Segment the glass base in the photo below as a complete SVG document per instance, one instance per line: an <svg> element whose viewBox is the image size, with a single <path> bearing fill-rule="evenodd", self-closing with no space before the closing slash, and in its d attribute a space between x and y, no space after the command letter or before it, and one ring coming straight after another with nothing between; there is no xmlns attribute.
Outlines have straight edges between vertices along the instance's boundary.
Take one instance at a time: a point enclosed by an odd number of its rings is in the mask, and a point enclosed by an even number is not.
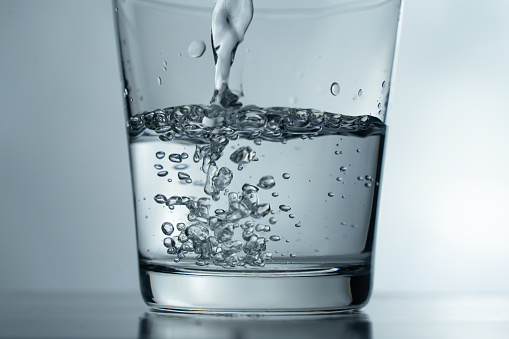
<svg viewBox="0 0 509 339"><path fill-rule="evenodd" d="M188 313L215 314L258 314L271 315L309 314L313 315L338 313L361 308L368 302L371 289L371 272L370 267L356 265L354 269L336 268L314 269L291 271L267 271L247 272L196 270L150 266L140 267L140 282L143 298L148 305L162 311Z"/></svg>

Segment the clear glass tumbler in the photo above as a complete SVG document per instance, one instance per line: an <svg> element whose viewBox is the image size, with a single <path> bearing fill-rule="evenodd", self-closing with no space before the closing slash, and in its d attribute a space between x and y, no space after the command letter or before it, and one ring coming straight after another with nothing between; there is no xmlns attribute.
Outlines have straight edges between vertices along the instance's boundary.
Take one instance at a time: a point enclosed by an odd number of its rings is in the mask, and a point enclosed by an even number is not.
<svg viewBox="0 0 509 339"><path fill-rule="evenodd" d="M363 307L369 299L372 283L372 264L387 107L401 2L396 0L117 0L115 5L124 89L136 218L141 290L145 301L156 308L184 312L307 314L327 313Z"/></svg>

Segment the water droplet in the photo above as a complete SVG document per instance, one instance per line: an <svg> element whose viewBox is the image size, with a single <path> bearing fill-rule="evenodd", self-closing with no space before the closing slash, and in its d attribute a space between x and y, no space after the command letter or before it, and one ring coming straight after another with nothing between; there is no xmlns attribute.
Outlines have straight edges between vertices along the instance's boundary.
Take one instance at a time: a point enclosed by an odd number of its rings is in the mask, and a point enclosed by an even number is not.
<svg viewBox="0 0 509 339"><path fill-rule="evenodd" d="M166 235L170 236L173 233L174 229L173 225L169 222L164 222L161 227L162 232Z"/></svg>
<svg viewBox="0 0 509 339"><path fill-rule="evenodd" d="M280 195L276 192L273 192L272 195L273 197L277 197Z"/></svg>
<svg viewBox="0 0 509 339"><path fill-rule="evenodd" d="M161 171L156 174L160 177L163 177L167 175L168 175L168 171Z"/></svg>
<svg viewBox="0 0 509 339"><path fill-rule="evenodd" d="M189 157L188 153L184 152L181 154L181 159L187 159Z"/></svg>
<svg viewBox="0 0 509 339"><path fill-rule="evenodd" d="M157 151L155 155L156 157L156 158L160 159L164 158L165 154L166 153L162 151L158 151L158 153Z"/></svg>
<svg viewBox="0 0 509 339"><path fill-rule="evenodd" d="M204 53L206 49L206 45L203 41L199 40L194 40L189 44L188 49L188 53L190 57L197 58L201 57Z"/></svg>
<svg viewBox="0 0 509 339"><path fill-rule="evenodd" d="M340 169L340 171L345 172L347 169L347 167L343 166L341 166Z"/></svg>
<svg viewBox="0 0 509 339"><path fill-rule="evenodd" d="M334 197L334 193L333 192L329 192L328 195L330 197Z"/></svg>
<svg viewBox="0 0 509 339"><path fill-rule="evenodd" d="M190 175L184 172L178 172L178 176L179 180L185 180L190 179Z"/></svg>
<svg viewBox="0 0 509 339"><path fill-rule="evenodd" d="M269 175L265 176L263 176L259 181L258 186L261 188L265 189L269 189L274 187L276 183L274 177Z"/></svg>
<svg viewBox="0 0 509 339"><path fill-rule="evenodd" d="M277 235L273 235L268 238L272 241L280 241L281 239L281 237Z"/></svg>
<svg viewBox="0 0 509 339"><path fill-rule="evenodd" d="M338 83L337 82L333 82L330 88L330 90L332 95L337 96L340 92L340 87Z"/></svg>
<svg viewBox="0 0 509 339"><path fill-rule="evenodd" d="M162 81L161 77L158 77L157 80L159 85L162 85Z"/></svg>
<svg viewBox="0 0 509 339"><path fill-rule="evenodd" d="M163 168L163 166L159 164L155 164L154 167L154 168L158 170L162 170Z"/></svg>
<svg viewBox="0 0 509 339"><path fill-rule="evenodd" d="M271 217L269 220L269 223L274 224L278 223L277 222L277 219L275 217Z"/></svg>
<svg viewBox="0 0 509 339"><path fill-rule="evenodd" d="M177 226L177 230L182 231L184 231L186 227L185 223L177 223L176 228Z"/></svg>
<svg viewBox="0 0 509 339"><path fill-rule="evenodd" d="M174 153L169 155L169 160L172 162L178 163L182 162L182 158L180 154Z"/></svg>
<svg viewBox="0 0 509 339"><path fill-rule="evenodd" d="M290 178L290 174L289 173L285 173L281 176L285 179L289 179Z"/></svg>
<svg viewBox="0 0 509 339"><path fill-rule="evenodd" d="M289 214L289 218L293 219L294 217L295 219L295 215L293 214Z"/></svg>
<svg viewBox="0 0 509 339"><path fill-rule="evenodd" d="M363 93L361 88L360 90L359 88L358 95L360 97L361 97Z"/></svg>
<svg viewBox="0 0 509 339"><path fill-rule="evenodd" d="M279 208L281 211L286 212L290 211L291 209L291 207L286 205L280 205Z"/></svg>

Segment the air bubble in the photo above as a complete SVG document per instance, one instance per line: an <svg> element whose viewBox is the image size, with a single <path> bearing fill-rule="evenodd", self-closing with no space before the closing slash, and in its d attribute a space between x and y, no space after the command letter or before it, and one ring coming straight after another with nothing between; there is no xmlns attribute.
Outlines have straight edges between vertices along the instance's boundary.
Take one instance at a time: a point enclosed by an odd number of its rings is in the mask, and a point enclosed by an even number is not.
<svg viewBox="0 0 509 339"><path fill-rule="evenodd" d="M269 220L269 223L274 224L278 223L277 222L277 219L275 217L271 217Z"/></svg>
<svg viewBox="0 0 509 339"><path fill-rule="evenodd" d="M340 171L345 172L347 169L347 167L343 166L341 166L340 169Z"/></svg>
<svg viewBox="0 0 509 339"><path fill-rule="evenodd" d="M337 181L341 181L344 180L340 177L337 177L336 179Z"/></svg>
<svg viewBox="0 0 509 339"><path fill-rule="evenodd" d="M268 176L263 176L259 181L258 185L260 188L267 189L273 188L276 184L275 180L273 176L267 175Z"/></svg>
<svg viewBox="0 0 509 339"><path fill-rule="evenodd" d="M301 222L299 222L295 224L295 227L301 227L301 225L302 227Z"/></svg>
<svg viewBox="0 0 509 339"><path fill-rule="evenodd" d="M154 168L158 170L162 170L163 168L163 166L159 164L155 164L154 167Z"/></svg>
<svg viewBox="0 0 509 339"><path fill-rule="evenodd" d="M164 158L165 154L165 152L161 151L157 151L155 155L157 159L161 159Z"/></svg>
<svg viewBox="0 0 509 339"><path fill-rule="evenodd" d="M330 197L334 197L334 193L333 192L329 192L328 195Z"/></svg>
<svg viewBox="0 0 509 339"><path fill-rule="evenodd" d="M182 158L180 154L174 153L175 154L170 154L169 156L169 160L172 162L178 163L182 162Z"/></svg>
<svg viewBox="0 0 509 339"><path fill-rule="evenodd" d="M367 187L371 187L371 183L365 183L366 188Z"/></svg>
<svg viewBox="0 0 509 339"><path fill-rule="evenodd" d="M162 81L161 77L158 77L157 80L159 85L162 85Z"/></svg>
<svg viewBox="0 0 509 339"><path fill-rule="evenodd" d="M281 176L285 179L289 179L290 178L290 174L289 173L285 173Z"/></svg>
<svg viewBox="0 0 509 339"><path fill-rule="evenodd" d="M273 235L268 238L272 241L280 241L281 239L281 237L277 235Z"/></svg>
<svg viewBox="0 0 509 339"><path fill-rule="evenodd" d="M293 254L290 254L291 259L292 258L295 258L296 256L296 255L292 253Z"/></svg>
<svg viewBox="0 0 509 339"><path fill-rule="evenodd" d="M337 82L333 82L330 88L330 90L332 95L337 96L340 92L340 87L338 83Z"/></svg>
<svg viewBox="0 0 509 339"><path fill-rule="evenodd" d="M358 94L359 97L361 97L363 93L362 89L359 89Z"/></svg>
<svg viewBox="0 0 509 339"><path fill-rule="evenodd" d="M382 89L385 88L386 83L384 80L382 83Z"/></svg>
<svg viewBox="0 0 509 339"><path fill-rule="evenodd" d="M293 214L289 214L289 218L293 219L294 217L295 219L295 215Z"/></svg>
<svg viewBox="0 0 509 339"><path fill-rule="evenodd" d="M184 172L178 172L178 176L179 180L186 180L190 179L190 175Z"/></svg>
<svg viewBox="0 0 509 339"><path fill-rule="evenodd" d="M170 236L173 233L174 229L173 225L169 222L164 222L161 227L162 232L166 235Z"/></svg>
<svg viewBox="0 0 509 339"><path fill-rule="evenodd" d="M177 230L182 231L184 231L186 227L185 223L177 223L176 228L177 226Z"/></svg>
<svg viewBox="0 0 509 339"><path fill-rule="evenodd" d="M181 154L181 159L187 159L189 157L188 153L184 152Z"/></svg>
<svg viewBox="0 0 509 339"><path fill-rule="evenodd" d="M255 139L254 142L256 145L261 145L262 142L261 139Z"/></svg>
<svg viewBox="0 0 509 339"><path fill-rule="evenodd" d="M167 175L168 175L168 171L161 171L156 174L160 177L163 177Z"/></svg>
<svg viewBox="0 0 509 339"><path fill-rule="evenodd" d="M164 238L163 243L165 247L170 248L174 248L175 246L175 242L172 238L168 237L166 238Z"/></svg>
<svg viewBox="0 0 509 339"><path fill-rule="evenodd" d="M197 58L201 57L204 53L206 49L206 45L203 41L199 40L194 40L189 44L188 48L188 52L189 56L193 58Z"/></svg>
<svg viewBox="0 0 509 339"><path fill-rule="evenodd" d="M158 194L154 196L154 200L158 203L160 204L164 204L168 201L167 200L166 196L165 196L161 194Z"/></svg>
<svg viewBox="0 0 509 339"><path fill-rule="evenodd" d="M357 149L356 152L359 153L361 152L361 149Z"/></svg>
<svg viewBox="0 0 509 339"><path fill-rule="evenodd" d="M272 195L273 197L277 197L280 195L276 192L273 192Z"/></svg>

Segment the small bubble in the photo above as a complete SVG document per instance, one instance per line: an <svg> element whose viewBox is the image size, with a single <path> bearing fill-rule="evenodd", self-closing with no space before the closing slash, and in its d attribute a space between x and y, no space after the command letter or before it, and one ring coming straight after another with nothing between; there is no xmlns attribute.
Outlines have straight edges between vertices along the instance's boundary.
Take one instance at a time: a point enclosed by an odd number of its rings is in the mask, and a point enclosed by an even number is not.
<svg viewBox="0 0 509 339"><path fill-rule="evenodd" d="M359 153L361 152L361 149L357 149L356 152Z"/></svg>
<svg viewBox="0 0 509 339"><path fill-rule="evenodd" d="M165 247L170 248L174 248L175 246L175 242L172 238L168 237L166 238L164 238L163 243Z"/></svg>
<svg viewBox="0 0 509 339"><path fill-rule="evenodd" d="M364 178L360 176L359 176L356 178L360 181L362 181Z"/></svg>
<svg viewBox="0 0 509 339"><path fill-rule="evenodd" d="M186 227L185 223L177 223L176 228L177 226L177 230L182 231L184 231Z"/></svg>
<svg viewBox="0 0 509 339"><path fill-rule="evenodd" d="M237 168L239 170L237 171L242 171L244 167L242 166L244 165L239 164Z"/></svg>
<svg viewBox="0 0 509 339"><path fill-rule="evenodd" d="M148 215L145 215L145 219L148 219Z"/></svg>
<svg viewBox="0 0 509 339"><path fill-rule="evenodd" d="M163 61L163 66L167 66L167 62L165 61Z"/></svg>
<svg viewBox="0 0 509 339"><path fill-rule="evenodd" d="M292 258L295 258L296 256L296 255L292 253L293 254L290 254L291 259Z"/></svg>
<svg viewBox="0 0 509 339"><path fill-rule="evenodd" d="M158 77L157 80L159 85L162 85L162 81L161 77Z"/></svg>
<svg viewBox="0 0 509 339"><path fill-rule="evenodd" d="M167 200L166 196L161 194L158 194L154 196L154 200L158 203L160 204L164 204L168 201Z"/></svg>
<svg viewBox="0 0 509 339"><path fill-rule="evenodd" d="M256 145L261 145L262 142L261 139L255 139L254 142Z"/></svg>
<svg viewBox="0 0 509 339"><path fill-rule="evenodd" d="M281 176L285 179L289 179L290 178L290 174L289 173L285 173Z"/></svg>
<svg viewBox="0 0 509 339"><path fill-rule="evenodd" d="M365 177L366 180L371 181L373 180L371 176L367 175Z"/></svg>
<svg viewBox="0 0 509 339"><path fill-rule="evenodd" d="M332 95L337 96L340 92L340 87L338 83L337 82L333 82L330 88L330 90Z"/></svg>
<svg viewBox="0 0 509 339"><path fill-rule="evenodd" d="M295 215L293 214L289 214L289 218L293 219L294 217L295 219Z"/></svg>
<svg viewBox="0 0 509 339"><path fill-rule="evenodd" d="M180 154L174 153L169 155L169 160L172 162L178 163L182 162L182 158Z"/></svg>
<svg viewBox="0 0 509 339"><path fill-rule="evenodd" d="M367 187L371 187L371 183L365 183L366 188Z"/></svg>
<svg viewBox="0 0 509 339"><path fill-rule="evenodd" d="M185 180L190 179L190 175L184 172L178 172L178 176L179 180Z"/></svg>
<svg viewBox="0 0 509 339"><path fill-rule="evenodd" d="M185 182L189 184L192 183L192 179L190 178L188 179L186 179Z"/></svg>
<svg viewBox="0 0 509 339"><path fill-rule="evenodd" d="M161 171L156 174L160 177L163 177L167 175L168 175L168 171Z"/></svg>
<svg viewBox="0 0 509 339"><path fill-rule="evenodd" d="M341 154L340 153L337 149L334 153L337 155Z"/></svg>
<svg viewBox="0 0 509 339"><path fill-rule="evenodd" d="M164 72L165 71L166 73L167 69L167 68L163 66L162 68Z"/></svg>
<svg viewBox="0 0 509 339"><path fill-rule="evenodd" d="M336 179L337 181L341 181L344 180L340 177L337 177Z"/></svg>
<svg viewBox="0 0 509 339"><path fill-rule="evenodd" d="M155 155L157 159L161 159L164 158L165 154L165 152L161 151L157 151Z"/></svg>
<svg viewBox="0 0 509 339"><path fill-rule="evenodd" d="M189 157L188 153L184 152L181 154L181 159L187 159Z"/></svg>
<svg viewBox="0 0 509 339"><path fill-rule="evenodd" d="M363 93L362 89L359 89L358 94L359 97L361 97Z"/></svg>
<svg viewBox="0 0 509 339"><path fill-rule="evenodd" d="M333 192L329 192L328 195L330 197L334 197L334 193Z"/></svg>
<svg viewBox="0 0 509 339"><path fill-rule="evenodd" d="M287 139L282 139L281 142L283 144L287 144Z"/></svg>
<svg viewBox="0 0 509 339"><path fill-rule="evenodd" d="M291 207L286 205L280 205L279 208L281 211L286 212L290 211L291 209Z"/></svg>
<svg viewBox="0 0 509 339"><path fill-rule="evenodd" d="M169 182L172 182L172 179L170 178L166 180Z"/></svg>
<svg viewBox="0 0 509 339"><path fill-rule="evenodd" d="M184 243L188 241L188 237L185 233L181 233L178 237L178 240L182 243Z"/></svg>
<svg viewBox="0 0 509 339"><path fill-rule="evenodd" d="M385 88L386 83L384 80L382 83L382 88Z"/></svg>
<svg viewBox="0 0 509 339"><path fill-rule="evenodd" d="M206 49L206 45L203 41L199 40L193 40L188 47L188 52L189 56L193 58L197 58L201 57L204 53Z"/></svg>
<svg viewBox="0 0 509 339"><path fill-rule="evenodd" d="M381 107L381 103L378 103L377 107L380 109Z"/></svg>
<svg viewBox="0 0 509 339"><path fill-rule="evenodd" d="M273 197L277 197L280 195L276 192L273 192L272 195Z"/></svg>
<svg viewBox="0 0 509 339"><path fill-rule="evenodd" d="M275 180L273 176L267 175L268 176L263 176L259 181L258 186L261 188L265 189L269 189L275 186L276 184Z"/></svg>
<svg viewBox="0 0 509 339"><path fill-rule="evenodd" d="M295 224L295 227L301 227L301 222L299 222Z"/></svg>
<svg viewBox="0 0 509 339"><path fill-rule="evenodd" d="M347 197L344 195L342 195L343 200L345 198Z"/></svg>
<svg viewBox="0 0 509 339"><path fill-rule="evenodd" d="M356 224L351 224L351 226L350 224L351 228L356 228L359 226Z"/></svg>
<svg viewBox="0 0 509 339"><path fill-rule="evenodd" d="M275 241L280 241L281 239L281 237L277 235L273 235L269 237L270 240Z"/></svg>
<svg viewBox="0 0 509 339"><path fill-rule="evenodd" d="M170 236L173 233L174 229L173 225L169 222L164 222L161 227L162 232L166 235Z"/></svg>
<svg viewBox="0 0 509 339"><path fill-rule="evenodd" d="M301 139L305 140L306 138L307 140L307 136L305 135L301 135Z"/></svg>
<svg viewBox="0 0 509 339"><path fill-rule="evenodd" d="M154 167L154 168L158 170L162 170L163 168L163 166L159 164L155 164Z"/></svg>
<svg viewBox="0 0 509 339"><path fill-rule="evenodd" d="M179 52L177 55L180 59L182 57L182 53Z"/></svg>
<svg viewBox="0 0 509 339"><path fill-rule="evenodd" d="M340 169L340 171L345 172L347 169L347 167L343 166L341 166Z"/></svg>
<svg viewBox="0 0 509 339"><path fill-rule="evenodd" d="M277 219L275 217L271 217L269 220L269 223L274 224L278 223L277 222Z"/></svg>

